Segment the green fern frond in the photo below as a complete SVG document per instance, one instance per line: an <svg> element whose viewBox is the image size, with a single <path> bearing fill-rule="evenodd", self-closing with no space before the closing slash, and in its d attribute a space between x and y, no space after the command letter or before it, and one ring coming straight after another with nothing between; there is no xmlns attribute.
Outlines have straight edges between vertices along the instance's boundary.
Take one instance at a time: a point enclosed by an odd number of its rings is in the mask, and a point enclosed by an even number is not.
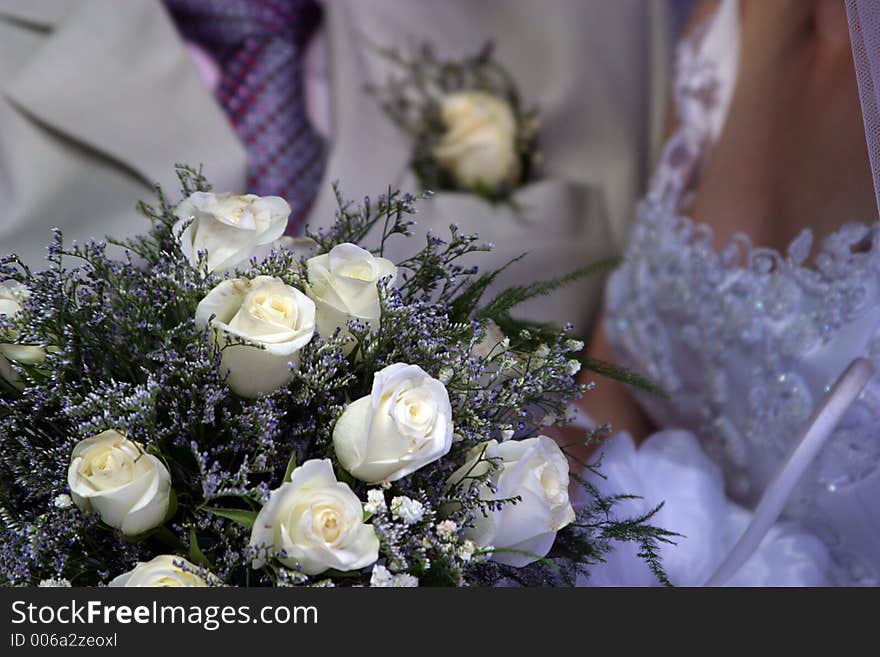
<svg viewBox="0 0 880 657"><path fill-rule="evenodd" d="M579 359L585 369L600 375L623 383L634 387L663 398L668 399L669 395L660 386L649 379L639 374L618 365L584 355L579 355Z"/></svg>
<svg viewBox="0 0 880 657"><path fill-rule="evenodd" d="M541 296L546 296L557 290L585 277L610 270L619 265L622 259L618 257L611 257L585 266L563 275L544 281L540 281L526 285L513 286L503 291L477 312L477 319L483 319L502 320L513 309L528 300Z"/></svg>

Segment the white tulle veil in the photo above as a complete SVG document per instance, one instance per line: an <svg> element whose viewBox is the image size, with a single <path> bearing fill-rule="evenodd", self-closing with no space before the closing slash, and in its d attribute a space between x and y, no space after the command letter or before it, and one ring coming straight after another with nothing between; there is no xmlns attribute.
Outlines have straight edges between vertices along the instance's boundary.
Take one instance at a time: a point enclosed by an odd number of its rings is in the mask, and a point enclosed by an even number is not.
<svg viewBox="0 0 880 657"><path fill-rule="evenodd" d="M858 359L849 366L824 402L815 412L783 466L767 487L755 511L752 521L734 548L717 571L708 581L708 585L721 585L728 581L753 553L774 522L778 518L795 486L833 432L838 421L853 402L876 371L867 359ZM846 9L867 145L878 210L880 214L880 0L845 0Z"/></svg>
<svg viewBox="0 0 880 657"><path fill-rule="evenodd" d="M880 0L845 0L855 67L858 84L867 145L872 171L876 199L880 211Z"/></svg>

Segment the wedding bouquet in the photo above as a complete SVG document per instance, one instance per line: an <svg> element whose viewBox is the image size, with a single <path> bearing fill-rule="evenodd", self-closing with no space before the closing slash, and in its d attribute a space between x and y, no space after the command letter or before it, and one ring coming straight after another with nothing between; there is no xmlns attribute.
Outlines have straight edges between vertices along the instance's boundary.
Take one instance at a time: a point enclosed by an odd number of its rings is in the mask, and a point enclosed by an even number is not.
<svg viewBox="0 0 880 657"><path fill-rule="evenodd" d="M0 579L3 585L213 586L294 585L376 586L537 584L571 585L607 552L613 540L633 541L658 574L657 544L669 535L647 523L651 515L623 520L611 513L617 498L604 497L570 467L562 447L542 433L567 421L567 405L586 390L575 381L582 344L565 331L519 322L509 313L518 302L566 283L565 279L516 287L484 300L499 271L480 272L457 264L464 255L488 249L453 225L448 239L431 236L406 260L394 264L382 256L388 239L407 239L419 198L393 191L360 205L341 199L334 226L298 239L282 238L290 209L282 198L213 194L200 172L180 166L183 201L171 204L159 188L157 204L139 206L153 224L150 233L129 240L66 245L57 231L48 248L48 269L34 272L13 255L0 260ZM573 506L568 486L581 487L584 500Z"/></svg>

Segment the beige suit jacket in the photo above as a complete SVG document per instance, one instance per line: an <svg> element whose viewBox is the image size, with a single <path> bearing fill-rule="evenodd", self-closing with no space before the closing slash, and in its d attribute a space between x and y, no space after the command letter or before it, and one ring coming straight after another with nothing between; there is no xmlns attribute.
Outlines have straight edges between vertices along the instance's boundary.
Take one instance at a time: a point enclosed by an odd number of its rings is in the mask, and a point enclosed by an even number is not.
<svg viewBox="0 0 880 657"><path fill-rule="evenodd" d="M373 53L370 43L399 46L415 39L429 39L446 55L471 53L488 38L496 40L498 57L518 81L524 99L540 107L546 176L517 193L518 212L460 193L441 192L420 211L418 230L445 234L451 221L497 245L495 253L476 262L494 267L525 251L530 255L495 287L556 275L621 250L634 201L643 188L658 136L665 96L671 30L665 0L335 0L325 3L332 95L333 141L323 184L309 217L312 227L331 224L335 207L329 184L338 179L349 197L375 196L391 186L418 191L407 164L411 143L383 115L364 88L387 75L387 63ZM61 227L67 239L128 235L145 230L145 221L133 211L136 199L150 198L153 181L174 190L174 162L201 163L218 191L244 191L245 152L220 109L204 87L160 1L153 0L0 0L0 254L15 250L37 268L43 261L50 226ZM597 308L602 279L598 277L526 306L523 314L532 319L574 323L584 333ZM390 246L392 258L409 254L416 242L398 241Z"/></svg>

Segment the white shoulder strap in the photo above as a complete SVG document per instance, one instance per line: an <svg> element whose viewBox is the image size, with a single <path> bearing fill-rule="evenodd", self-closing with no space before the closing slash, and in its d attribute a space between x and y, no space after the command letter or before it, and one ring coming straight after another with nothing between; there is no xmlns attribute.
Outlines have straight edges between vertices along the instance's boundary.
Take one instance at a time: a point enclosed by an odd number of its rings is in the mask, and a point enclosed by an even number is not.
<svg viewBox="0 0 880 657"><path fill-rule="evenodd" d="M717 11L708 22L698 49L700 59L711 63L717 80L715 103L708 117L710 136L713 141L718 139L726 117L736 83L739 62L740 34L739 0L721 0Z"/></svg>
<svg viewBox="0 0 880 657"><path fill-rule="evenodd" d="M871 165L876 199L880 211L880 4L875 0L846 0L846 8L850 32L852 50L860 97L861 111L865 129L867 147Z"/></svg>
<svg viewBox="0 0 880 657"><path fill-rule="evenodd" d="M720 567L706 582L705 586L721 586L728 582L746 562L759 546L762 540L781 514L793 490L833 432L840 419L858 397L874 373L874 367L868 359L858 358L852 362L835 384L823 403L817 408L786 461L768 485L754 512L753 519Z"/></svg>

